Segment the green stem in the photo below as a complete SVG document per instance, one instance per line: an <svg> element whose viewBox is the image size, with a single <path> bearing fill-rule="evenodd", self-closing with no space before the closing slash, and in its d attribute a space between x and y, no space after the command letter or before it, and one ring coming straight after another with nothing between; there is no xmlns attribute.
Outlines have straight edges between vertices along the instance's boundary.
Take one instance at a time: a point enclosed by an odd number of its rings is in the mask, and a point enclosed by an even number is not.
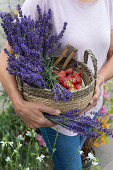
<svg viewBox="0 0 113 170"><path fill-rule="evenodd" d="M30 138L30 141L28 145L28 149L26 157L27 160L26 161L25 168L28 164L29 156L28 157L29 153L31 144L32 138Z"/></svg>
<svg viewBox="0 0 113 170"><path fill-rule="evenodd" d="M59 131L58 133L58 128L57 131L57 135L56 133L55 141L53 145L52 153L49 165L51 163L53 156L53 155L56 150L55 148L56 142L58 135Z"/></svg>

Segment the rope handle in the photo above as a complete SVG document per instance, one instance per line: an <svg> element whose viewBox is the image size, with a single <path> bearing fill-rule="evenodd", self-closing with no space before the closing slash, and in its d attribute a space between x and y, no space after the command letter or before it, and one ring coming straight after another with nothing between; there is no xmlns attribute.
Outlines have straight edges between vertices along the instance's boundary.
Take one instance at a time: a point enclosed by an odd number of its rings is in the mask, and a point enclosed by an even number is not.
<svg viewBox="0 0 113 170"><path fill-rule="evenodd" d="M87 64L89 55L91 57L94 69L94 73L95 83L95 88L96 86L97 72L97 58L96 60L95 56L90 49L89 50L85 50L84 55L84 63Z"/></svg>
<svg viewBox="0 0 113 170"><path fill-rule="evenodd" d="M60 62L65 56L69 50L70 49L72 49L72 52L71 53L67 58L64 63L62 67L62 69L65 69L68 64L78 50L70 45L69 43L65 48L62 53L59 57L55 62L54 64L55 66L60 63Z"/></svg>

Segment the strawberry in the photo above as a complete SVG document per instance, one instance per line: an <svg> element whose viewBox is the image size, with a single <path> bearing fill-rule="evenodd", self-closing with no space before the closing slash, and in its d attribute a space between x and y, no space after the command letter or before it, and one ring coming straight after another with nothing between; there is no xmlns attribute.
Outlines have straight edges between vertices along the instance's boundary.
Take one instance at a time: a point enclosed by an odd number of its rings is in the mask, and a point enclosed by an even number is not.
<svg viewBox="0 0 113 170"><path fill-rule="evenodd" d="M76 80L79 85L80 83L81 85L82 81L80 76L76 76Z"/></svg>
<svg viewBox="0 0 113 170"><path fill-rule="evenodd" d="M55 68L53 71L53 74L57 74L58 72Z"/></svg>
<svg viewBox="0 0 113 170"><path fill-rule="evenodd" d="M74 77L79 76L81 77L81 72L76 72L78 73L74 73L73 77L74 75Z"/></svg>
<svg viewBox="0 0 113 170"><path fill-rule="evenodd" d="M75 92L76 90L76 88L74 87L70 87L68 90L72 92Z"/></svg>
<svg viewBox="0 0 113 170"><path fill-rule="evenodd" d="M67 81L63 81L62 83L61 81L61 85L67 89L70 87L67 85Z"/></svg>
<svg viewBox="0 0 113 170"><path fill-rule="evenodd" d="M66 71L62 70L60 70L59 73L60 75L64 75L65 78L66 76Z"/></svg>
<svg viewBox="0 0 113 170"><path fill-rule="evenodd" d="M75 88L74 84L72 84L71 87L74 88Z"/></svg>
<svg viewBox="0 0 113 170"><path fill-rule="evenodd" d="M66 71L66 75L73 75L73 69L72 68L68 68Z"/></svg>
<svg viewBox="0 0 113 170"><path fill-rule="evenodd" d="M57 76L58 74L58 72L55 68L53 71L53 76Z"/></svg>
<svg viewBox="0 0 113 170"><path fill-rule="evenodd" d="M68 75L67 78L68 80L72 79L72 75Z"/></svg>
<svg viewBox="0 0 113 170"><path fill-rule="evenodd" d="M69 89L72 85L72 83L68 80L64 80L66 81L61 82L61 85L67 89Z"/></svg>
<svg viewBox="0 0 113 170"><path fill-rule="evenodd" d="M82 82L81 77L79 76L74 77L72 80L72 82L75 86L77 84L81 84Z"/></svg>
<svg viewBox="0 0 113 170"><path fill-rule="evenodd" d="M71 75L66 76L68 77L62 77L58 78L59 82L60 80L61 82L66 80L67 81L72 82L72 78Z"/></svg>
<svg viewBox="0 0 113 170"><path fill-rule="evenodd" d="M77 83L77 82L76 78L72 78L72 84L76 85Z"/></svg>
<svg viewBox="0 0 113 170"><path fill-rule="evenodd" d="M61 69L58 73L58 77L57 78L58 80L63 77L66 77L66 72L62 70Z"/></svg>
<svg viewBox="0 0 113 170"><path fill-rule="evenodd" d="M75 85L76 90L79 90L81 86L81 84L76 84L78 85Z"/></svg>
<svg viewBox="0 0 113 170"><path fill-rule="evenodd" d="M58 77L58 81L62 82L68 79L65 78L67 77Z"/></svg>

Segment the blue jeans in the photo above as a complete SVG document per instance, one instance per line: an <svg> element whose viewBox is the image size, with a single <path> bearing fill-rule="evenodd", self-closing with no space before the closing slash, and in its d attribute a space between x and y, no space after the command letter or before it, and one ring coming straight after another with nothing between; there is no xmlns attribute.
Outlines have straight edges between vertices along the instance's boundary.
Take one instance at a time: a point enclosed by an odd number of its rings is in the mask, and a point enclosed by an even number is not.
<svg viewBox="0 0 113 170"><path fill-rule="evenodd" d="M79 152L78 151L79 147L82 148L83 144L87 137L86 136L84 137L76 135L77 136L69 136L62 134L59 131L57 138L55 146L56 149L53 155L53 159L52 157L54 164L54 170L82 170L82 165L81 156ZM40 130L43 137L45 141L51 155L52 155L53 150L56 137L57 133L57 131L49 127L41 127ZM98 117L96 116L93 118L95 119ZM91 131L91 128L89 128L89 131Z"/></svg>

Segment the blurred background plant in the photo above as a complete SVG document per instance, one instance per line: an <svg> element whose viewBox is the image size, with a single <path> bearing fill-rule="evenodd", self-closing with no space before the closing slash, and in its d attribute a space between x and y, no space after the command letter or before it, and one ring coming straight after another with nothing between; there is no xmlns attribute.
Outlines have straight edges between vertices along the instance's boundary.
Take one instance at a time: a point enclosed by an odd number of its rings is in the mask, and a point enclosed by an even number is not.
<svg viewBox="0 0 113 170"><path fill-rule="evenodd" d="M103 104L101 108L101 110L100 110L103 115L102 117L98 117L97 120L99 120L104 123L103 127L110 128L111 128L113 132L113 96L112 98L113 94L113 89L112 91L113 85L113 79L111 79L105 83L104 84L104 89ZM87 138L84 144L82 149L84 152L84 154L82 155L84 162L87 162L86 158L89 152L92 152L95 156L95 152L94 147L99 147L101 145L108 144L109 142L109 135L106 133L103 134L103 135L97 138Z"/></svg>
<svg viewBox="0 0 113 170"><path fill-rule="evenodd" d="M50 156L48 150L44 141L40 133L39 129L33 130L30 129L26 127L22 120L16 115L12 106L11 102L10 101L8 109L4 110L0 115L0 162L0 169L3 170L14 170L16 169L23 170L28 168L32 170L33 169L43 170L44 168L48 169L50 165Z"/></svg>

